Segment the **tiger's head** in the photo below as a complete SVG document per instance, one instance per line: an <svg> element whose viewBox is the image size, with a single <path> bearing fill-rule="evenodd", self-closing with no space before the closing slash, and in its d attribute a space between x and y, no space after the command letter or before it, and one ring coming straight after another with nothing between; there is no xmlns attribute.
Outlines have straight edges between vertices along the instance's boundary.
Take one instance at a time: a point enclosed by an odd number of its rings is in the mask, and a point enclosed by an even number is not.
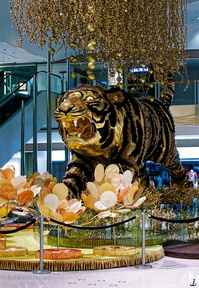
<svg viewBox="0 0 199 288"><path fill-rule="evenodd" d="M114 101L118 101L118 96L113 93L108 95L103 87L99 86L89 86L68 91L60 97L59 105L55 112L55 117L58 123L60 134L65 145L70 149L89 156L96 156L108 154L114 147L119 146L122 140L123 118L122 113L118 111L113 103Z"/></svg>

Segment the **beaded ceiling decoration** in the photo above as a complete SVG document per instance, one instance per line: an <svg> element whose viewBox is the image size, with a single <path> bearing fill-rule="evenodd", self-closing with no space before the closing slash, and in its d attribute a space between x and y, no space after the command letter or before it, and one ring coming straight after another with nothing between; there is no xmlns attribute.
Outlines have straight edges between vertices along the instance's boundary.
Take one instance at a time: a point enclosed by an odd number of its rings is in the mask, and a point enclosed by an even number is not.
<svg viewBox="0 0 199 288"><path fill-rule="evenodd" d="M78 54L87 55L88 67L87 73L90 80L95 80L94 72L96 62L100 62L110 67L113 76L113 71L122 72L124 67L127 72L134 67L150 67L148 74L153 73L155 75L160 72L164 74L162 79L155 79L160 82L166 80L168 72L174 73L179 71L181 66L186 64L187 58L185 50L187 34L186 21L186 0L160 0L156 1L152 0L101 0L11 0L10 5L11 15L19 33L18 44L22 45L25 36L28 35L30 43L38 43L41 47L45 45L49 45L49 50L52 55L63 48L67 51L69 47L74 49L74 53L70 55L70 60L74 63L78 62ZM144 83L146 79L142 77L139 81Z"/></svg>

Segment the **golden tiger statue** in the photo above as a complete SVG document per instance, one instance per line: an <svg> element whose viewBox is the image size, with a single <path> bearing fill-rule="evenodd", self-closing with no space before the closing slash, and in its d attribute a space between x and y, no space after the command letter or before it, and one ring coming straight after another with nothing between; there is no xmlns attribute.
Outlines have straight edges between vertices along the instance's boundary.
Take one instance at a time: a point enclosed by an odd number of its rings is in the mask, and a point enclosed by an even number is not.
<svg viewBox="0 0 199 288"><path fill-rule="evenodd" d="M132 171L136 177L140 185L147 187L149 184L149 177L146 169L146 161L152 161L160 164L169 169L172 182L172 184L181 187L192 187L192 183L188 178L180 162L179 155L175 143L175 128L172 116L169 110L170 103L173 97L174 85L174 80L170 77L161 99L155 99L149 96L143 97L137 97L118 88L113 88L106 90L100 86L91 86L70 90L60 96L59 105L55 112L55 117L58 122L59 131L66 146L71 149L72 159L68 164L67 171L62 181L68 186L70 192L78 198L85 189L87 181L93 181L95 168L98 163L102 163L105 167L111 164L115 163L121 168L121 172L128 169Z"/></svg>

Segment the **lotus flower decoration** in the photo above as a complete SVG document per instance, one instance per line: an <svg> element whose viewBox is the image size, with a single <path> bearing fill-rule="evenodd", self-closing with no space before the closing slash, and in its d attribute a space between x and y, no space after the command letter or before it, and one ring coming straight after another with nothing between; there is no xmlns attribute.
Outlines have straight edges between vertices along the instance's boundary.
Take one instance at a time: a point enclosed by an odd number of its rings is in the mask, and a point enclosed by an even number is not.
<svg viewBox="0 0 199 288"><path fill-rule="evenodd" d="M139 188L137 181L133 182L134 175L130 170L126 170L122 175L119 168L116 164L111 164L105 168L102 164L98 164L95 169L94 174L94 182L89 182L86 184L87 190L82 194L82 198L86 206L98 212L97 216L100 218L108 217L115 217L121 213L125 213L137 208L146 200L146 197L140 197L143 191L143 187Z"/></svg>

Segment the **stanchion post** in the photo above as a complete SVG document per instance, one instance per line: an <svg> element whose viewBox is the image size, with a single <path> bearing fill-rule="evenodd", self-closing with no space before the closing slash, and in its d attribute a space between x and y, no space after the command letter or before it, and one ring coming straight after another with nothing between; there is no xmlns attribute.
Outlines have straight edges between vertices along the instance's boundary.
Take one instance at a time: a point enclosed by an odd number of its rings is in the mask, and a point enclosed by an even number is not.
<svg viewBox="0 0 199 288"><path fill-rule="evenodd" d="M142 216L142 263L141 265L137 265L134 267L141 269L147 269L152 268L152 265L146 264L145 265L146 261L145 246L145 214L143 211Z"/></svg>
<svg viewBox="0 0 199 288"><path fill-rule="evenodd" d="M49 270L44 270L43 267L43 215L40 215L40 269L38 270L33 270L32 273L37 274L49 274L52 272Z"/></svg>

